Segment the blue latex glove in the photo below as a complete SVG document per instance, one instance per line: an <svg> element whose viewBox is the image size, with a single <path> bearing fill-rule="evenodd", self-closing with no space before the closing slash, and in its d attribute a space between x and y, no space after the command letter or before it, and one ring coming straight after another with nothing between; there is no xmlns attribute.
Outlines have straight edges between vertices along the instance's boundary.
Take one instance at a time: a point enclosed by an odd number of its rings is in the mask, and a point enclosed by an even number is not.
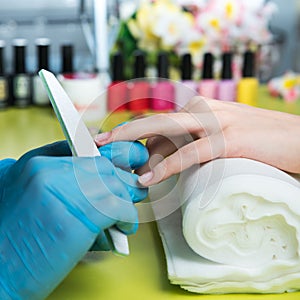
<svg viewBox="0 0 300 300"><path fill-rule="evenodd" d="M137 141L135 142L127 142L121 141L108 144L99 148L99 152L104 156L110 160L116 166L124 170L131 171L137 169L143 165L148 160L149 156L148 152L144 145ZM110 244L104 231L100 231L97 238L94 243L90 250L93 251L110 250ZM133 202L138 202L145 196L141 196L140 199L136 197L135 193L135 189L128 188L131 198ZM133 184L127 181L128 187ZM125 183L127 178L124 178ZM120 173L119 176L123 176ZM135 187L135 181L134 184ZM142 191L145 192L145 190Z"/></svg>
<svg viewBox="0 0 300 300"><path fill-rule="evenodd" d="M86 158L78 158L70 157L70 150L65 142L60 142L36 149L27 153L17 161L9 160L0 161L0 300L11 299L44 299L63 279L82 258L94 243L98 235L105 229L115 224L122 231L127 234L135 232L137 227L137 212L132 201L139 201L146 197L147 190L138 188L136 175L117 168L106 157ZM144 148L140 146L136 147L127 143L127 149L135 150L126 152L131 158L118 158L119 166L137 166L145 162L147 155ZM108 148L101 150L110 152ZM112 155L110 159L115 160Z"/></svg>

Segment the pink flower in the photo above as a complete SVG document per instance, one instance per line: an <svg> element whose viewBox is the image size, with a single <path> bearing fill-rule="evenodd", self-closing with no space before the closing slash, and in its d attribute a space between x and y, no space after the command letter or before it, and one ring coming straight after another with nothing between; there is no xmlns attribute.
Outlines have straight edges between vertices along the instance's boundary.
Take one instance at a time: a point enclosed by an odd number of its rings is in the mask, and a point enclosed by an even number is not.
<svg viewBox="0 0 300 300"><path fill-rule="evenodd" d="M294 102L298 99L299 95L299 90L295 88L291 89L286 91L284 91L283 96L284 100L289 103Z"/></svg>

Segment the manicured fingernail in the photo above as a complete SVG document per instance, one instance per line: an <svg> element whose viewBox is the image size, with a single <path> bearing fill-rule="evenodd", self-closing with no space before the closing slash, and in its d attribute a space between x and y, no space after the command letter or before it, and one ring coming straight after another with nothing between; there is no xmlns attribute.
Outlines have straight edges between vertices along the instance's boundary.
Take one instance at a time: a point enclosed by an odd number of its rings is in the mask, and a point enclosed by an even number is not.
<svg viewBox="0 0 300 300"><path fill-rule="evenodd" d="M101 133L95 136L95 141L97 142L101 142L106 140L111 136L111 132L103 132L105 133Z"/></svg>
<svg viewBox="0 0 300 300"><path fill-rule="evenodd" d="M143 174L144 175L139 176L138 180L141 184L145 184L150 181L153 177L153 175L154 175L152 171L150 171Z"/></svg>

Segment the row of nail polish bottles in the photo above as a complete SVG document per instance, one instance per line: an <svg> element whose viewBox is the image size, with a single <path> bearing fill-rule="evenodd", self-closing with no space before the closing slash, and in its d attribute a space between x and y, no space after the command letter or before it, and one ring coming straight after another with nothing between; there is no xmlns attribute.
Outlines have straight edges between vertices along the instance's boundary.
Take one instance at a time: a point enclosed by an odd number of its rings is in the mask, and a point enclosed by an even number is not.
<svg viewBox="0 0 300 300"><path fill-rule="evenodd" d="M202 96L214 99L217 99L227 101L236 101L236 83L233 78L232 69L232 55L229 51L222 54L222 68L221 73L220 80L216 80L215 77L213 68L214 66L214 56L210 53L205 53L204 55L202 72L202 76L197 88L197 92Z"/></svg>
<svg viewBox="0 0 300 300"><path fill-rule="evenodd" d="M112 82L108 88L107 97L107 106L109 111L120 111L128 109L133 112L140 113L150 110L157 111L172 111L175 107L175 86L168 80L169 76L169 61L166 53L159 53L157 61L157 70L158 78L154 80L153 78L146 78L145 70L146 70L145 54L140 51L136 51L134 55L134 66L133 75L134 79L125 82L123 68L124 64L122 54L117 52L113 57L112 62Z"/></svg>
<svg viewBox="0 0 300 300"><path fill-rule="evenodd" d="M214 56L210 53L204 54L201 78L199 81L193 80L193 66L190 54L186 54L181 57L181 82L176 82L168 80L169 76L169 61L166 53L159 53L157 60L157 78L154 80L150 78L145 78L145 70L146 66L144 53L138 50L134 56L134 69L133 76L135 79L125 82L123 69L124 65L123 57L121 53L117 53L113 56L112 65L112 83L108 88L107 103L109 111L120 111L128 109L133 112L144 112L148 110L157 111L165 111L180 110L193 96L198 95L214 99L226 101L236 101L249 104L253 104L257 96L258 82L254 75L255 60L254 53L250 51L245 52L242 73L243 77L239 80L233 79L232 62L232 52L226 52L222 54L222 67L219 80L215 78L214 69Z"/></svg>
<svg viewBox="0 0 300 300"><path fill-rule="evenodd" d="M37 75L32 76L27 70L26 61L27 40L19 38L12 41L13 51L13 73L9 75L5 73L4 58L5 41L0 41L0 108L4 108L10 105L14 105L18 107L26 107L32 103L40 105L49 104L49 101L44 88ZM36 40L37 53L38 59L38 69L44 68L48 69L48 55L49 39L40 38Z"/></svg>
<svg viewBox="0 0 300 300"><path fill-rule="evenodd" d="M216 80L213 72L214 58L211 53L205 53L204 57L202 73L202 77L199 83L197 91L198 91L199 95L215 99L226 101L235 101L247 104L254 105L257 99L258 87L259 83L255 75L255 53L251 51L246 51L243 56L242 77L237 80L233 78L232 65L232 52L226 52L222 54L222 67L220 79Z"/></svg>

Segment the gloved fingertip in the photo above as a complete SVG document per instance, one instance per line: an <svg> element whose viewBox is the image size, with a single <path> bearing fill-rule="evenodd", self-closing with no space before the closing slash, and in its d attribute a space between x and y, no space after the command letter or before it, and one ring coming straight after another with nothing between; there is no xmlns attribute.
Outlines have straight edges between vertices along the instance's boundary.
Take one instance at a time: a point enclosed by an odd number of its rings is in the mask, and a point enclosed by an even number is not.
<svg viewBox="0 0 300 300"><path fill-rule="evenodd" d="M66 140L62 140L64 141L59 141L52 144L49 146L52 146L55 154L57 154L57 156L68 156L72 155L72 153L68 143Z"/></svg>
<svg viewBox="0 0 300 300"><path fill-rule="evenodd" d="M131 196L131 201L132 199L133 203L137 203L144 200L148 197L148 187L146 187L142 186L139 182L137 183L139 188L137 189L132 190L132 188L129 192Z"/></svg>
<svg viewBox="0 0 300 300"><path fill-rule="evenodd" d="M138 168L142 166L148 161L149 155L147 148L139 141L132 142L124 141L118 141L116 142L110 143L100 147L98 149L101 155L104 156L114 163L114 165L123 169L128 170L134 169Z"/></svg>
<svg viewBox="0 0 300 300"><path fill-rule="evenodd" d="M130 235L136 233L138 228L138 224L137 222L135 223L128 223L120 222L116 224L117 228L122 232L127 235Z"/></svg>
<svg viewBox="0 0 300 300"><path fill-rule="evenodd" d="M129 160L130 166L132 169L136 169L142 166L148 161L149 157L149 153L147 149L141 142L137 141L136 141L134 142L133 142L131 148L130 146L129 155Z"/></svg>
<svg viewBox="0 0 300 300"><path fill-rule="evenodd" d="M112 144L110 143L105 145L104 145L98 148L99 153L103 156L109 159L110 160L112 160L112 152L111 147L112 149Z"/></svg>
<svg viewBox="0 0 300 300"><path fill-rule="evenodd" d="M90 249L89 251L110 251L111 249L111 245L106 235L102 230L97 237L94 243Z"/></svg>

